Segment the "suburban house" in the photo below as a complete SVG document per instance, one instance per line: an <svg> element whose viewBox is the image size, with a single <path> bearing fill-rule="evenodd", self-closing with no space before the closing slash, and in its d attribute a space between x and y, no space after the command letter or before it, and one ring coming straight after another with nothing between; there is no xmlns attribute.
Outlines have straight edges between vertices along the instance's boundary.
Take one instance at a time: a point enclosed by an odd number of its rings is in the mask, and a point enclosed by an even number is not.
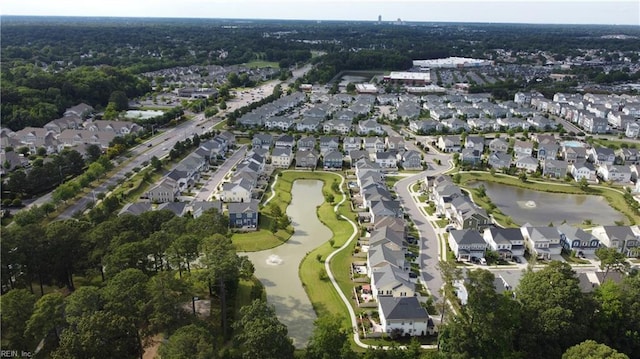
<svg viewBox="0 0 640 359"><path fill-rule="evenodd" d="M389 168L393 168L393 169L397 168L397 160L396 153L394 152L389 151L385 151L383 152L376 152L375 155L375 163L379 165L382 168L388 169Z"/></svg>
<svg viewBox="0 0 640 359"><path fill-rule="evenodd" d="M478 231L470 229L464 229L462 230L451 230L449 234L448 243L455 256L457 261L465 260L470 261L472 257L479 258L484 258L485 251L488 246Z"/></svg>
<svg viewBox="0 0 640 359"><path fill-rule="evenodd" d="M601 177L605 181L619 182L626 183L630 182L631 178L631 171L629 166L623 165L601 165L597 170L597 175Z"/></svg>
<svg viewBox="0 0 640 359"><path fill-rule="evenodd" d="M538 160L555 160L557 157L560 148L557 144L553 143L541 143L538 145L537 156Z"/></svg>
<svg viewBox="0 0 640 359"><path fill-rule="evenodd" d="M639 154L637 149L633 148L622 148L615 151L616 156L625 164L638 164L640 160Z"/></svg>
<svg viewBox="0 0 640 359"><path fill-rule="evenodd" d="M385 138L385 140L387 149L391 150L404 151L405 149L405 143L403 138L399 136L389 136Z"/></svg>
<svg viewBox="0 0 640 359"><path fill-rule="evenodd" d="M185 215L188 211L187 204L189 203L185 202L165 202L158 205L157 208L158 211L169 211L175 214L176 216L181 217Z"/></svg>
<svg viewBox="0 0 640 359"><path fill-rule="evenodd" d="M518 228L506 228L492 227L490 228L486 228L483 233L483 238L492 250L497 252L502 259L510 259L517 256L524 256L525 252L525 247L524 238L520 229Z"/></svg>
<svg viewBox="0 0 640 359"><path fill-rule="evenodd" d="M221 199L225 202L236 202L247 203L251 201L251 196L253 187L248 180L243 179L238 182L234 183L228 182L222 184Z"/></svg>
<svg viewBox="0 0 640 359"><path fill-rule="evenodd" d="M635 257L640 253L639 246L639 239L637 235L630 226L597 226L592 230L592 234L604 245L610 248L614 248L629 257Z"/></svg>
<svg viewBox="0 0 640 359"><path fill-rule="evenodd" d="M276 139L275 142L275 147L280 148L293 148L295 143L293 136L286 134L284 134Z"/></svg>
<svg viewBox="0 0 640 359"><path fill-rule="evenodd" d="M414 120L410 121L409 125L409 129L415 133L427 133L433 131L437 131L441 130L442 126L439 122L434 120L430 119L428 120Z"/></svg>
<svg viewBox="0 0 640 359"><path fill-rule="evenodd" d="M300 138L297 142L297 149L300 150L305 151L309 151L315 149L316 142L316 138L312 136L307 136Z"/></svg>
<svg viewBox="0 0 640 359"><path fill-rule="evenodd" d="M307 151L303 151L297 150L295 157L296 163L295 168L315 168L318 163L319 156L315 150Z"/></svg>
<svg viewBox="0 0 640 359"><path fill-rule="evenodd" d="M516 168L521 169L527 172L534 172L537 170L538 166L538 160L530 156L526 156L522 155L516 160L515 164Z"/></svg>
<svg viewBox="0 0 640 359"><path fill-rule="evenodd" d="M362 147L362 138L360 137L345 137L343 141L343 147L344 151L348 153L349 152L353 150L360 150Z"/></svg>
<svg viewBox="0 0 640 359"><path fill-rule="evenodd" d="M169 202L173 202L176 198L179 192L178 188L176 187L175 182L169 179L165 178L148 190L144 196L152 202L158 203Z"/></svg>
<svg viewBox="0 0 640 359"><path fill-rule="evenodd" d="M453 135L449 136L439 136L437 146L442 152L450 153L451 152L460 152L461 148L461 141L460 136Z"/></svg>
<svg viewBox="0 0 640 359"><path fill-rule="evenodd" d="M293 126L293 119L288 117L282 116L274 116L265 120L264 125L266 128L270 130L275 129L279 129L283 131L286 131Z"/></svg>
<svg viewBox="0 0 640 359"><path fill-rule="evenodd" d="M322 119L310 117L304 117L300 122L296 123L296 130L299 132L313 132L317 130L320 125Z"/></svg>
<svg viewBox="0 0 640 359"><path fill-rule="evenodd" d="M258 200L252 200L244 203L228 203L229 224L231 228L250 230L257 230L258 224L258 217L259 213L258 208Z"/></svg>
<svg viewBox="0 0 640 359"><path fill-rule="evenodd" d="M435 334L435 326L428 313L420 303L416 297L380 297L378 300L378 309L380 320L380 324L386 333L396 332L400 336L405 335L418 336L431 335Z"/></svg>
<svg viewBox="0 0 640 359"><path fill-rule="evenodd" d="M137 132L142 131L142 127L132 122L126 121L113 121L99 120L95 120L85 124L85 129L95 132L112 132L116 134L116 136L123 136L128 134Z"/></svg>
<svg viewBox="0 0 640 359"><path fill-rule="evenodd" d="M396 297L413 297L415 294L415 284L409 280L408 272L401 268L393 264L382 259L375 259L374 263L378 263L378 265L373 267L373 271L371 274L371 284L373 297L377 299L385 296Z"/></svg>
<svg viewBox="0 0 640 359"><path fill-rule="evenodd" d="M274 167L283 168L288 168L291 164L293 160L293 153L291 147L277 147L273 149L271 157L271 162Z"/></svg>
<svg viewBox="0 0 640 359"><path fill-rule="evenodd" d="M422 169L422 155L416 151L410 150L402 154L402 164L403 168L408 170L417 169Z"/></svg>
<svg viewBox="0 0 640 359"><path fill-rule="evenodd" d="M514 149L513 149L516 160L523 157L531 157L533 154L534 144L530 142L526 141L516 140L514 144Z"/></svg>
<svg viewBox="0 0 640 359"><path fill-rule="evenodd" d="M570 172L576 182L578 182L584 178L588 181L595 181L596 177L596 170L593 164L589 162L586 161L582 162L578 162L571 164L570 168Z"/></svg>
<svg viewBox="0 0 640 359"><path fill-rule="evenodd" d="M567 174L568 164L566 161L559 160L555 160L545 160L543 168L543 175L548 176L552 178L556 178L561 179L565 178Z"/></svg>
<svg viewBox="0 0 640 359"><path fill-rule="evenodd" d="M566 224L562 224L558 228L561 235L560 238L560 242L563 248L569 253L575 251L576 255L581 256L588 254L593 255L600 245L600 241L592 234L585 231L580 228L570 226Z"/></svg>
<svg viewBox="0 0 640 359"><path fill-rule="evenodd" d="M614 150L604 147L595 147L595 146L586 151L589 157L589 160L597 165L614 165L616 156L615 155Z"/></svg>
<svg viewBox="0 0 640 359"><path fill-rule="evenodd" d="M364 149L370 153L381 152L385 150L385 142L382 138L375 136L377 137L365 137L364 140Z"/></svg>
<svg viewBox="0 0 640 359"><path fill-rule="evenodd" d="M270 134L262 133L258 133L256 134L255 134L252 140L252 146L255 147L259 147L269 150L273 143L273 136Z"/></svg>
<svg viewBox="0 0 640 359"><path fill-rule="evenodd" d="M521 227L521 231L525 240L525 244L529 252L530 253L540 259L550 260L552 256L559 256L561 253L562 247L560 243L560 238L561 236L559 230L555 227L533 227L528 223Z"/></svg>
<svg viewBox="0 0 640 359"><path fill-rule="evenodd" d="M323 155L323 168L326 170L341 170L343 166L343 157L342 153L336 150L331 150Z"/></svg>
<svg viewBox="0 0 640 359"><path fill-rule="evenodd" d="M500 138L495 138L489 142L489 148L492 153L505 153L508 151L509 147L509 143L506 141Z"/></svg>
<svg viewBox="0 0 640 359"><path fill-rule="evenodd" d="M498 169L509 168L511 164L511 159L512 159L511 155L505 152L494 152L489 155L488 160L488 164L493 168Z"/></svg>
<svg viewBox="0 0 640 359"><path fill-rule="evenodd" d="M490 216L486 212L486 211L473 203L468 197L463 196L459 196L451 200L449 209L446 215L456 226L457 228L464 229L471 229L480 230L492 224Z"/></svg>
<svg viewBox="0 0 640 359"><path fill-rule="evenodd" d="M479 150L481 154L484 150L485 143L485 139L483 137L477 136L467 136L465 140L464 147Z"/></svg>
<svg viewBox="0 0 640 359"><path fill-rule="evenodd" d="M367 135L371 133L378 135L381 135L385 133L381 125L374 120L367 120L359 123L358 122L357 133L361 135Z"/></svg>
<svg viewBox="0 0 640 359"><path fill-rule="evenodd" d="M325 153L332 150L338 150L340 145L339 138L338 136L321 136L319 140L319 145L320 151L321 153Z"/></svg>
<svg viewBox="0 0 640 359"><path fill-rule="evenodd" d="M460 162L475 165L480 163L481 161L482 155L482 151L478 149L472 148L468 148L468 147L463 149L460 155Z"/></svg>
<svg viewBox="0 0 640 359"><path fill-rule="evenodd" d="M570 163L586 160L587 156L587 152L586 148L582 147L570 146L565 145L563 148L562 153L565 160Z"/></svg>

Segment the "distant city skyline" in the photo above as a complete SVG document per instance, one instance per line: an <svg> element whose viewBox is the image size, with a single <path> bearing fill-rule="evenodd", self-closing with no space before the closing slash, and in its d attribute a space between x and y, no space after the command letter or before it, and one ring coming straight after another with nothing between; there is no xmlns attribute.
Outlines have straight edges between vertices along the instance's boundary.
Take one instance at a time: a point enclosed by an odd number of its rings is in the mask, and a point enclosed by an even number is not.
<svg viewBox="0 0 640 359"><path fill-rule="evenodd" d="M559 1L547 0L532 1L524 0L500 0L494 1L474 0L402 0L398 1L364 0L161 0L111 0L107 1L47 0L4 0L0 6L1 15L73 16L140 17L268 19L297 20L343 20L376 21L381 17L383 22L392 22L399 19L410 22L470 22L503 23L564 24L587 24L640 25L640 0Z"/></svg>

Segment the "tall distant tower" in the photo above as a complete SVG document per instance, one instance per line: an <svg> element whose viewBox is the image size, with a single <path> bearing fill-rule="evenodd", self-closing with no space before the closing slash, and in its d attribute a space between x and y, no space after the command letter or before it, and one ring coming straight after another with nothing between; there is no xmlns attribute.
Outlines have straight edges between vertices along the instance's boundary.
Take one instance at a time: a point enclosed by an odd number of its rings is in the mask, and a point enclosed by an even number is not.
<svg viewBox="0 0 640 359"><path fill-rule="evenodd" d="M382 21L382 15L378 15L378 23L381 23Z"/></svg>

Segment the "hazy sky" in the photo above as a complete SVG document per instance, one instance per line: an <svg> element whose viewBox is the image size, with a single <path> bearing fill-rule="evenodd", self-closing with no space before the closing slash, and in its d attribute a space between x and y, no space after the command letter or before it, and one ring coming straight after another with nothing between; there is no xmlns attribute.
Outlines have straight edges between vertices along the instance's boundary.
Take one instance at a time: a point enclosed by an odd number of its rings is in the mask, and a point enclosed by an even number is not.
<svg viewBox="0 0 640 359"><path fill-rule="evenodd" d="M410 21L500 22L533 23L598 24L615 24L640 25L640 0L577 1L573 0L556 1L552 0L499 0L495 1L471 0L339 0L134 0L3 0L0 6L0 15L108 16L131 17L173 17L220 18L335 20L376 20L380 14L384 22L399 19Z"/></svg>

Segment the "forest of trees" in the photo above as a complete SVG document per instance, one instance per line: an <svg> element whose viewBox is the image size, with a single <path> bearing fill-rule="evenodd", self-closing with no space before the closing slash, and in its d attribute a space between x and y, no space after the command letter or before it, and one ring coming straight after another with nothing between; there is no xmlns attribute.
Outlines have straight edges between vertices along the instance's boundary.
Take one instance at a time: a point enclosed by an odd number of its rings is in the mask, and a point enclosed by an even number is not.
<svg viewBox="0 0 640 359"><path fill-rule="evenodd" d="M634 358L640 356L640 281L639 274L625 277L620 284L609 279L591 293L584 293L580 290L578 278L569 264L555 261L540 271L526 271L515 291L498 294L494 288L494 274L485 270L469 270L466 284L469 294L468 302L457 315L450 318L441 330L440 344L443 352L452 358L559 358L571 347L587 340L593 340ZM609 356L592 356L596 358L606 358Z"/></svg>
<svg viewBox="0 0 640 359"><path fill-rule="evenodd" d="M467 358L640 358L640 278L637 274L617 283L609 280L589 294L582 293L570 266L555 261L543 270L526 272L515 292L495 294L491 272L480 270L468 273L469 302L454 315L449 314L439 333L439 351L421 351L416 340L402 348L355 350L350 341L351 329L344 326L342 317L319 317L307 348L295 351L285 326L277 320L274 309L264 301L263 287L253 278L254 267L246 257L237 255L230 238L227 217L213 210L197 218L178 217L169 211L151 211L138 216L113 214L121 204L116 197L108 197L85 217L49 222L50 205L39 207L40 214L0 229L2 347L33 351L43 338L45 358L140 358L149 338L161 337L161 358L364 358L368 359ZM315 65L303 81L326 83L342 70L406 70L413 60L453 56L487 57L499 49L534 52L550 51L560 58L577 54L576 49L595 48L632 54L640 47L637 27L522 25L492 24L412 24L408 26L382 26L369 23L262 22L238 23L219 20L36 18L2 16L1 124L14 130L43 124L61 116L65 109L82 102L103 110L111 104L114 112L125 109L127 100L150 93L150 82L137 75L144 72L177 66L238 64L258 60L278 62L282 69L307 60ZM2 184L16 199L40 194L81 173L88 179L102 175L113 164L93 146L86 161L73 150L35 162L29 171L17 170ZM523 85L551 93L551 83L525 84L509 79L491 85L472 87L472 92L491 91L497 99L508 98ZM572 71L576 75L601 83L638 79L638 75L621 70L604 74L601 68ZM165 125L182 117L183 109L178 106L161 117L139 123L146 127ZM210 316L194 315L196 297L212 300ZM195 143L179 144L168 153L174 160ZM231 76L230 85L249 86L248 76ZM234 111L229 118L231 122L261 102ZM637 37L625 40L601 38L612 32ZM281 97L279 86L262 103ZM114 147L136 139L120 137ZM241 283L252 288L240 298ZM312 58L312 50L327 54Z"/></svg>

